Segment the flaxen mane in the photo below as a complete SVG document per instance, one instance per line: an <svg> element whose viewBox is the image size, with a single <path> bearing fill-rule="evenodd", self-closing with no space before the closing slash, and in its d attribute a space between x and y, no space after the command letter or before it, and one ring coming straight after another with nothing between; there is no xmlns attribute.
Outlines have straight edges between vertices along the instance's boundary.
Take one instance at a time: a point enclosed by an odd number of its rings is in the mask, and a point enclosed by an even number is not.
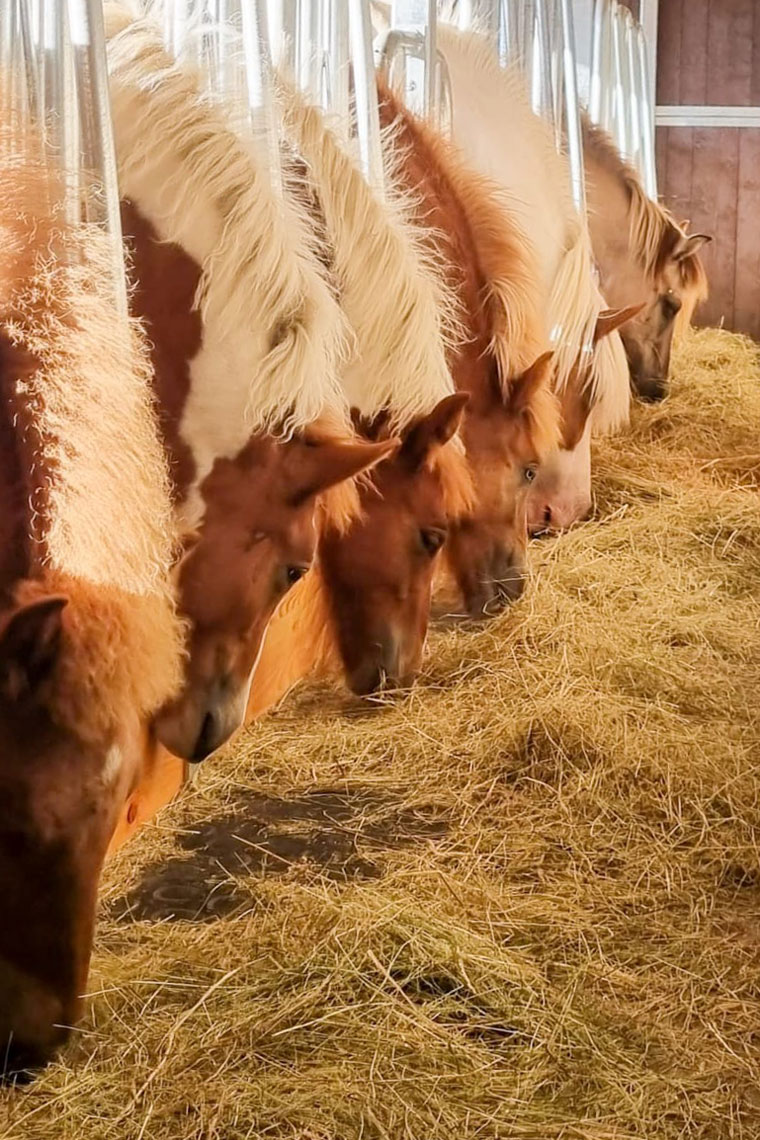
<svg viewBox="0 0 760 1140"><path fill-rule="evenodd" d="M629 204L630 227L629 234L631 246L645 274L652 280L656 279L679 238L686 236L683 229L668 210L646 194L637 171L622 157L609 134L583 117L583 136L584 146L597 162L618 180L625 190ZM679 327L686 327L690 322L696 305L707 298L708 290L707 278L701 258L695 253L679 259L677 265L684 294L682 308L679 314Z"/></svg>
<svg viewBox="0 0 760 1140"><path fill-rule="evenodd" d="M449 60L462 62L481 92L489 92L503 115L506 146L510 137L530 149L540 160L541 174L557 195L563 231L562 248L557 250L557 263L551 279L545 282L547 327L555 350L554 388L559 392L582 377L588 387L594 408L594 425L597 430L610 430L625 422L628 414L629 384L627 361L617 333L600 341L587 367L577 368L586 357L599 313L605 306L596 282L591 245L585 218L580 218L573 201L567 156L557 152L551 127L532 111L526 78L517 67L502 68L489 40L476 32L465 33L441 23L438 30L441 49ZM531 233L527 236L540 246L542 235ZM512 189L515 203L523 204Z"/></svg>
<svg viewBox="0 0 760 1140"><path fill-rule="evenodd" d="M456 315L456 302L443 281L430 244L410 218L411 203L398 186L390 160L383 200L373 191L319 109L310 105L291 83L280 77L277 85L285 129L306 168L307 189L318 199L323 239L328 246L329 269L351 329L353 350L343 377L350 404L369 420L385 412L392 433L404 430L454 390L446 359L447 347L459 333ZM471 491L467 468L458 440L435 452L432 461L439 471L450 516L457 517L469 506Z"/></svg>
<svg viewBox="0 0 760 1140"><path fill-rule="evenodd" d="M204 346L218 354L219 365L202 378L208 389L204 406L211 406L223 372L227 396L221 411L228 429L232 402L237 404L240 447L253 432L288 433L325 418L344 428L348 424L347 410L337 376L343 347L343 326L340 312L311 255L308 233L297 213L274 191L266 168L256 162L221 110L203 95L198 75L171 59L162 46L158 29L142 19L131 22L122 5L108 5L109 68L121 191L147 213L163 238L179 243L202 267L198 298L204 323Z"/></svg>
<svg viewBox="0 0 760 1140"><path fill-rule="evenodd" d="M61 201L54 180L29 158L33 147L7 133L0 138L0 237L3 253L0 275L0 385L9 423L13 424L27 512L17 535L27 543L13 592L18 603L56 593L70 599L64 613L64 645L52 703L58 718L84 736L94 736L135 714L148 718L179 685L181 632L168 586L174 539L167 472L154 418L147 349L137 325L119 320L114 311L111 251L102 235L68 227L54 202Z"/></svg>
<svg viewBox="0 0 760 1140"><path fill-rule="evenodd" d="M353 334L353 353L344 375L348 399L364 416L371 417L384 410L390 414L392 430L402 430L413 417L430 412L437 402L454 391L446 362L447 341L452 337L455 305L417 229L408 219L408 204L395 183L390 171L383 200L373 191L319 108L310 105L291 83L280 77L277 86L285 129L306 166L308 183L319 201L324 236L329 245L329 268Z"/></svg>
<svg viewBox="0 0 760 1140"><path fill-rule="evenodd" d="M501 389L508 395L511 380L525 371L548 346L541 311L539 272L533 248L510 213L506 196L494 182L472 169L453 145L434 129L411 113L392 92L383 88L381 101L390 120L389 130L392 144L397 150L401 162L405 154L413 152L428 174L429 182L441 204L447 199L450 213L457 212L445 240L460 247L456 254L458 261L471 260L485 284L483 294L473 303L483 314L491 353L496 361ZM421 206L425 208L424 193Z"/></svg>

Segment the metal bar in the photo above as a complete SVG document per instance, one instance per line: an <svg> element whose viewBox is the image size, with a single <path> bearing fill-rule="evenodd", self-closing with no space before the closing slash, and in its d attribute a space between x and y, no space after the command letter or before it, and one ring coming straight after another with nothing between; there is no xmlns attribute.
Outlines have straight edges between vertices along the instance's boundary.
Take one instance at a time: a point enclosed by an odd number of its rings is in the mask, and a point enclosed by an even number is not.
<svg viewBox="0 0 760 1140"><path fill-rule="evenodd" d="M656 123L660 126L756 128L760 127L760 107L684 105L661 105L656 107L655 114Z"/></svg>
<svg viewBox="0 0 760 1140"><path fill-rule="evenodd" d="M328 7L329 25L327 41L329 45L329 64L327 75L326 104L343 131L348 132L350 124L350 34L348 12L344 0L331 0Z"/></svg>
<svg viewBox="0 0 760 1140"><path fill-rule="evenodd" d="M241 7L241 24L246 97L251 132L260 145L274 187L279 193L282 187L279 154L279 140L272 89L272 65L269 44L267 10L266 0L243 0Z"/></svg>
<svg viewBox="0 0 760 1140"><path fill-rule="evenodd" d="M648 55L646 37L643 29L640 25L636 30L636 47L639 81L640 107L640 125L642 141L642 176L647 194L656 201L657 198L657 182L654 128L654 103L652 86L648 69Z"/></svg>
<svg viewBox="0 0 760 1140"><path fill-rule="evenodd" d="M379 117L372 45L372 27L369 0L349 0L351 55L353 68L359 149L362 166L367 180L378 194L383 194L384 176Z"/></svg>
<svg viewBox="0 0 760 1140"><path fill-rule="evenodd" d="M573 18L570 0L561 0L561 14L566 133L573 198L579 214L583 219L586 215L585 181L580 120L577 92Z"/></svg>
<svg viewBox="0 0 760 1140"><path fill-rule="evenodd" d="M126 319L128 313L117 168L110 108L102 0L69 0L71 5L73 49L76 53L80 133L80 155L85 171L96 178L97 184L90 187L83 205L87 219L94 222L104 230L110 240L111 248L114 297L119 314Z"/></svg>

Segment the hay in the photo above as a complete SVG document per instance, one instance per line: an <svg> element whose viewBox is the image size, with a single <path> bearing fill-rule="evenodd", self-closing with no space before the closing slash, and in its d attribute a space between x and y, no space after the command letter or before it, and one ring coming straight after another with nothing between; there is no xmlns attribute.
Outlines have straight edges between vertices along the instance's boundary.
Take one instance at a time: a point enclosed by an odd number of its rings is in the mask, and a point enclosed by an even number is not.
<svg viewBox="0 0 760 1140"><path fill-rule="evenodd" d="M34 1086L3 1097L0 1136L36 1140L232 1140L271 1137L277 1140L458 1140L504 1138L595 1140L755 1137L760 1133L760 831L760 602L760 508L756 491L760 408L760 370L753 346L724 332L691 336L677 352L674 393L666 405L637 411L631 437L599 446L598 519L534 550L535 583L529 595L503 619L479 631L436 634L425 674L408 700L367 712L330 690L306 690L253 729L108 867L91 981L94 1000L72 1047ZM202 912L198 921L118 920L123 898L148 868L156 880L181 867L195 867ZM243 840L232 857L204 822L238 811ZM208 892L230 913L216 920Z"/></svg>

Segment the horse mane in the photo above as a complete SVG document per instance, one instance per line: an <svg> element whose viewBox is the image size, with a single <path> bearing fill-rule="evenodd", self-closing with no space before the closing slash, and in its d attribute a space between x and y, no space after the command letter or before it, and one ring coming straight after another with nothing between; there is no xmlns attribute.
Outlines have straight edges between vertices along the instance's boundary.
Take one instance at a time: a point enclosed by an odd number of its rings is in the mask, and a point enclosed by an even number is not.
<svg viewBox="0 0 760 1140"><path fill-rule="evenodd" d="M669 257L678 239L687 235L668 209L650 197L643 188L639 174L631 164L622 157L610 135L594 123L584 114L582 118L583 140L587 152L610 174L616 178L625 191L629 205L629 238L634 254L647 277L655 281ZM707 278L701 257L695 253L679 259L677 265L684 296L682 309L679 315L679 324L688 325L697 304L706 299L708 292Z"/></svg>
<svg viewBox="0 0 760 1140"><path fill-rule="evenodd" d="M469 70L485 88L496 91L512 126L524 133L540 156L547 178L559 193L564 225L564 246L560 253L558 270L546 287L545 312L548 331L555 348L553 385L557 392L562 392L568 384L578 382L580 375L588 389L591 401L599 409L594 421L611 425L626 420L629 395L628 370L619 368L622 351L613 355L609 342L603 348L601 343L591 359L590 366L579 371L578 366L592 340L597 317L604 305L595 281L593 256L586 219L579 216L573 200L567 158L557 150L551 128L531 108L526 78L518 66L502 67L487 37L477 31L465 32L443 22L437 28L442 53L457 53L463 57Z"/></svg>
<svg viewBox="0 0 760 1140"><path fill-rule="evenodd" d="M409 205L390 169L382 199L369 184L321 110L311 105L288 80L279 75L277 89L286 130L306 168L308 189L317 199L323 243L328 248L329 269L352 333L352 352L343 378L350 404L368 419L387 411L392 431L403 431L412 419L429 411L454 390L446 361L446 347L455 335L456 302L447 289L420 231L409 219Z"/></svg>
<svg viewBox="0 0 760 1140"><path fill-rule="evenodd" d="M496 362L500 384L506 395L512 378L526 369L547 346L540 309L539 271L533 248L510 209L508 197L493 181L474 170L454 145L425 121L412 114L397 95L384 85L380 85L381 107L386 108L390 121L387 127L392 147L402 164L406 153L413 152L422 158L432 185L440 189L447 186L450 194L461 209L458 221L466 232L462 235L485 283L484 294L479 300L484 307L490 338L489 350Z"/></svg>
<svg viewBox="0 0 760 1140"><path fill-rule="evenodd" d="M175 544L168 476L155 422L147 347L136 323L116 318L113 299L113 251L106 237L90 228L65 223L58 183L34 157L34 141L6 128L0 136L0 229L4 254L0 268L0 339L7 347L0 373L3 400L16 432L25 486L27 553L21 576L11 587L17 605L58 592L70 600L63 614L64 646L52 701L55 716L81 735L96 734L136 714L147 717L175 691L180 682L181 627L176 615L169 583Z"/></svg>
<svg viewBox="0 0 760 1140"><path fill-rule="evenodd" d="M162 236L183 246L202 266L198 297L205 333L238 357L225 381L239 386L241 446L254 431L289 434L327 417L339 428L348 425L348 409L337 377L345 346L342 315L316 262L308 230L297 211L274 190L266 164L257 161L253 151L232 127L223 110L202 92L198 74L173 60L164 49L158 29L148 21L134 18L122 4L106 5L110 82L122 192L159 219ZM222 413L230 420L229 397ZM205 382L219 384L219 374Z"/></svg>

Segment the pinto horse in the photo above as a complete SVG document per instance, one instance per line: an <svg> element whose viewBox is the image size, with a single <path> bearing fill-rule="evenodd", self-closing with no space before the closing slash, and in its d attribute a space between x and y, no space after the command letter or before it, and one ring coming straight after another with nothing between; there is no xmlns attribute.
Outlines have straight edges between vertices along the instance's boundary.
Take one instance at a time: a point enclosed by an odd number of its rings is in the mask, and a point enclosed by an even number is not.
<svg viewBox="0 0 760 1140"><path fill-rule="evenodd" d="M597 319L606 306L595 280L592 251L585 219L580 217L574 205L567 161L555 148L553 131L531 108L525 78L518 68L502 68L488 40L477 34L460 32L442 23L438 30L438 44L446 61L451 82L454 138L476 170L494 180L508 194L517 218L534 245L539 262L542 311L555 349L553 387L564 404L565 392L572 391L590 409L583 431L572 447L563 446L544 462L529 492L528 517L531 529L561 529L587 513L591 504L591 434L615 430L627 422L630 394L628 368L619 332L612 330L594 344ZM640 300L634 296L616 303Z"/></svg>
<svg viewBox="0 0 760 1140"><path fill-rule="evenodd" d="M348 480L397 449L394 439L375 444L355 439L337 374L344 329L342 317L312 253L309 236L297 213L274 192L267 169L256 163L221 111L202 98L197 77L166 55L157 29L113 6L109 10L109 71L125 233L136 279L132 310L144 320L151 340L155 390L166 451L170 459L176 509L187 538L177 573L180 607L190 626L184 690L157 717L159 740L175 754L196 762L221 746L244 720L252 674L267 623L292 584L306 572L314 556L319 513L341 531L357 511L357 494Z"/></svg>
<svg viewBox="0 0 760 1140"><path fill-rule="evenodd" d="M118 812L139 775L145 744L142 723L173 695L180 683L182 634L172 600L169 575L174 549L169 483L153 414L146 347L137 331L114 313L110 254L99 236L66 225L55 180L30 158L40 147L7 132L0 139L0 232L3 252L0 275L0 900L0 1045L4 1076L43 1064L52 1056L77 1018L89 963L100 869Z"/></svg>
<svg viewBox="0 0 760 1140"><path fill-rule="evenodd" d="M558 441L557 407L548 384L552 355L547 351L540 305L539 272L533 250L504 198L492 182L472 170L452 144L407 109L395 95L381 85L381 120L408 191L417 198L416 217L434 243L435 252L457 297L465 338L452 350L450 362L456 388L469 396L461 432L475 482L472 508L452 525L447 544L447 560L470 616L480 617L494 612L521 593L525 582L526 495L543 459L554 450Z"/></svg>
<svg viewBox="0 0 760 1140"><path fill-rule="evenodd" d="M636 171L621 157L610 136L584 118L583 127L584 161L587 188L589 229L605 297L611 304L624 304L630 297L642 301L641 311L621 331L634 388L643 399L658 400L666 395L672 340L677 326L687 327L697 304L707 297L707 278L698 252L711 238L704 234L686 234L670 213L646 194Z"/></svg>

